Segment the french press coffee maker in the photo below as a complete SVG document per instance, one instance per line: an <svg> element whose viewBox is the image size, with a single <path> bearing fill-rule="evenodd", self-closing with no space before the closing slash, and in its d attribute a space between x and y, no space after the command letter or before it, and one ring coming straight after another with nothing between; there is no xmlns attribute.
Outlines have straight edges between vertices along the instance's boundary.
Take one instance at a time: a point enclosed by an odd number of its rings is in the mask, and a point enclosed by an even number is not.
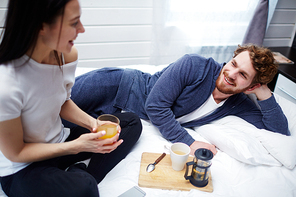
<svg viewBox="0 0 296 197"><path fill-rule="evenodd" d="M197 187L203 187L207 185L208 183L209 176L211 163L211 159L213 158L213 154L210 150L202 148L201 149L197 149L195 152L195 159L194 157L193 161L189 162L186 163L186 171L184 176L186 180L190 179L189 180L191 184ZM191 174L192 175L188 176L188 167L191 165L193 165Z"/></svg>

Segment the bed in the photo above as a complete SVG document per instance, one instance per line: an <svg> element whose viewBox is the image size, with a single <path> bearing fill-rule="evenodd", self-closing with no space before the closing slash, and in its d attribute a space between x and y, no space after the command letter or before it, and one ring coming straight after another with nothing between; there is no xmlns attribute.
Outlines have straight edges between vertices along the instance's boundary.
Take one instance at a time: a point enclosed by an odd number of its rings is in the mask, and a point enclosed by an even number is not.
<svg viewBox="0 0 296 197"><path fill-rule="evenodd" d="M141 187L146 193L147 197L165 196L176 197L195 196L204 197L208 196L215 197L279 197L283 196L288 197L296 197L296 191L296 106L284 99L276 95L277 100L281 105L289 121L289 127L293 136L289 137L256 128L238 117L230 116L197 128L186 129L197 140L213 143L218 147L218 152L212 161L211 171L213 187L212 193L202 191L195 189L188 191L180 191L157 189ZM161 153L165 151L164 146L172 144L164 139L156 128L148 121L143 121L143 133L135 147L130 154L111 171L107 176L98 186L102 197L117 196L132 187L138 184L141 156L143 152L148 152Z"/></svg>
<svg viewBox="0 0 296 197"><path fill-rule="evenodd" d="M234 116L229 116L200 127L192 128L186 128L189 133L197 140L212 143L218 148L218 152L212 160L211 172L213 188L213 192L206 192L195 189L188 191L159 189L143 187L140 188L145 191L147 197L167 196L174 197L196 196L203 197L251 197L255 196L266 197L296 197L296 105L277 95L275 95L277 101L282 108L288 120L291 136L284 136L280 134L270 132L263 129L259 129L239 118ZM105 178L98 186L101 197L113 197L118 196L129 189L134 186L138 186L141 159L143 152L159 153L168 152L163 146L172 144L163 138L157 128L152 125L149 121L142 120L143 128L142 134L139 140L128 156L119 163L113 170L109 172ZM162 68L151 66L141 66L142 70L146 72L153 72ZM77 75L88 71L92 69L81 68L77 70ZM5 196L2 192L1 197Z"/></svg>

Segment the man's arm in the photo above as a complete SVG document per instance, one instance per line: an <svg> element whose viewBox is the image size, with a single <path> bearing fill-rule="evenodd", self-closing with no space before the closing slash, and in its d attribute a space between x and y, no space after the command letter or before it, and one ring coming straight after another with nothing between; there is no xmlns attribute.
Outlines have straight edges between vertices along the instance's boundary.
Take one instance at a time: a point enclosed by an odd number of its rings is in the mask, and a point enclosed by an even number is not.
<svg viewBox="0 0 296 197"><path fill-rule="evenodd" d="M148 96L145 105L145 109L148 116L151 121L159 130L162 133L163 137L172 142L182 142L188 145L190 145L195 141L192 137L180 124L176 119L175 115L172 110L173 105L182 92L186 85L188 84L190 69L184 69L183 65L187 64L191 64L191 60L189 56L185 56L180 59L169 66L156 82Z"/></svg>
<svg viewBox="0 0 296 197"><path fill-rule="evenodd" d="M180 59L171 65L166 70L159 78L149 94L146 102L145 109L150 120L159 130L162 133L163 137L172 142L182 142L190 146L192 156L197 148L206 148L211 150L215 155L217 151L213 145L197 141L184 129L176 119L176 115L172 110L172 109L181 103L176 102L177 98L179 102L181 98L185 100L183 106L177 106L182 108L186 106L193 110L197 106L192 107L188 104L199 99L198 97L203 93L206 94L202 90L200 93L193 96L189 96L186 92L191 85L195 87L195 83L199 83L205 79L203 68L199 73L196 69L197 67L194 63L194 66L192 60L189 56L185 56ZM205 62L201 62L200 68L205 67L207 62L204 58ZM214 80L212 76L209 76L210 80ZM192 71L192 66L196 67ZM188 113L190 111L184 110Z"/></svg>
<svg viewBox="0 0 296 197"><path fill-rule="evenodd" d="M265 100L259 101L258 100L259 107L260 105L262 116L263 114L262 121L266 129L275 132L290 136L290 132L288 128L288 123L287 119L278 103L276 101L274 96L272 95L271 97Z"/></svg>
<svg viewBox="0 0 296 197"><path fill-rule="evenodd" d="M257 101L261 111L262 115L262 122L263 126L259 125L259 123L252 123L259 128L263 128L268 130L286 135L290 135L290 132L288 128L288 122L281 108L275 99L267 85L263 85L257 84L255 88L249 91L244 92L247 94L254 93L256 96L258 100ZM257 122L255 119L256 115L254 115L253 120ZM256 118L259 119L259 117Z"/></svg>

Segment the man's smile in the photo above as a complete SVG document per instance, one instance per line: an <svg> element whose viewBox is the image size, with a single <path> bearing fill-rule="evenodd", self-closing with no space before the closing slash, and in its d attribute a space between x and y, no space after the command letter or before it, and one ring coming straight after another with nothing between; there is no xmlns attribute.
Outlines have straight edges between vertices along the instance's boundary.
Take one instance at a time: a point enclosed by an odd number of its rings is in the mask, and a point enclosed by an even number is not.
<svg viewBox="0 0 296 197"><path fill-rule="evenodd" d="M236 86L235 85L233 82L231 82L229 78L224 74L224 78L226 82L230 85Z"/></svg>

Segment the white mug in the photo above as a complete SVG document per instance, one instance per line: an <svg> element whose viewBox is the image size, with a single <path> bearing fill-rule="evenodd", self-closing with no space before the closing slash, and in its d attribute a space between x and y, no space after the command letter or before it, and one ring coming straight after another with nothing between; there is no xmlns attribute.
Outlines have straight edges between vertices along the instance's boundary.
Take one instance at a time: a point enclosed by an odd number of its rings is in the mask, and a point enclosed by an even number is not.
<svg viewBox="0 0 296 197"><path fill-rule="evenodd" d="M179 171L183 170L189 156L190 151L190 147L186 144L179 142L175 143L170 147L170 155L172 164L172 168L177 171Z"/></svg>

